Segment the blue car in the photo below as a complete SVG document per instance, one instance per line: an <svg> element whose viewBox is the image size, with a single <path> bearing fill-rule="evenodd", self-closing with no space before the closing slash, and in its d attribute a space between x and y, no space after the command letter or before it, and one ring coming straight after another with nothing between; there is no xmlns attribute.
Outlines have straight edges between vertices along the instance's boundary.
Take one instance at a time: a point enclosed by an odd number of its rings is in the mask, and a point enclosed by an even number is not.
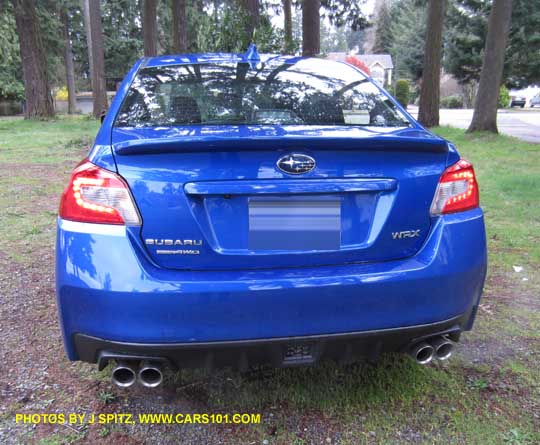
<svg viewBox="0 0 540 445"><path fill-rule="evenodd" d="M125 78L105 118L88 157L75 168L60 201L57 235L56 278L59 313L68 359L97 363L101 369L111 361L113 382L125 388L137 381L150 388L161 384L163 367L233 367L242 369L261 364L279 367L311 364L326 358L343 362L362 359L375 360L382 352L409 352L420 364L449 357L462 332L472 329L486 274L486 236L474 169L449 142L423 129L391 96L357 68L342 62L292 56L258 55L253 48L246 54L213 54L168 56L140 59Z"/></svg>

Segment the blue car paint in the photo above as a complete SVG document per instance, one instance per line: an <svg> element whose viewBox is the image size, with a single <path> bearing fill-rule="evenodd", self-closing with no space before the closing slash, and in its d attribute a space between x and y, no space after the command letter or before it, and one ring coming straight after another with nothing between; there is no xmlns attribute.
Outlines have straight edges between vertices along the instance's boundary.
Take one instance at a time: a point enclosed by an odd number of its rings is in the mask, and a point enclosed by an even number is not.
<svg viewBox="0 0 540 445"><path fill-rule="evenodd" d="M486 270L485 238L483 234L483 217L480 209L439 218L421 251L412 258L389 262L257 271L227 271L197 272L171 271L156 267L144 253L119 226L114 234L80 233L77 227L71 232L69 222L59 224L57 246L59 258L67 260L65 264L59 262L57 270L58 295L66 349L71 360L78 359L72 340L73 333L83 333L100 338L126 342L153 343L203 342L327 334L418 325L448 319L466 312L478 304Z"/></svg>
<svg viewBox="0 0 540 445"><path fill-rule="evenodd" d="M247 248L248 196L234 195L234 191L228 183L231 177L262 181L284 188L283 181L290 177L274 168L276 160L287 151L280 148L274 150L260 149L243 152L237 150L229 153L218 150L207 152L170 153L166 155L135 155L122 157L120 173L129 184L144 220L141 230L141 238L166 239L184 238L204 240L199 256L178 255L158 256L155 248L149 248L151 256L164 267L180 269L239 268L265 267L268 262L266 251L252 252ZM337 251L322 252L318 251L299 257L295 252L274 254L273 267L282 267L332 264L363 261L380 261L410 256L420 248L429 231L431 223L429 209L437 182L444 168L445 153L387 152L384 171L369 159L373 156L371 151L322 150L313 148L301 151L316 157L318 165L316 171L305 174L302 180L311 179L321 188L326 187L337 177L349 178L398 179L400 190L377 190L341 193L335 197L343 200L343 248ZM213 186L221 188L221 195L185 194L185 183L197 183L206 181L220 181ZM420 237L401 240L396 253L397 242L391 236L392 232L420 228ZM413 202L424 207L426 212L404 212L403 208ZM230 230L231 221L235 221L235 231Z"/></svg>
<svg viewBox="0 0 540 445"><path fill-rule="evenodd" d="M478 303L486 273L487 254L482 210L478 209L410 222L404 210L419 200L429 207L437 181L443 169L460 159L456 147L423 129L412 117L409 129L331 127L287 128L276 126L173 127L134 129L116 129L112 126L126 92L140 67L221 61L243 61L243 56L218 54L163 57L139 60L125 78L103 122L88 159L100 166L119 173L127 180L144 219L143 228L84 224L59 220L57 239L57 296L66 350L71 361L79 358L72 339L78 333L121 342L153 343L204 342L314 335L413 326L445 320L470 312ZM350 157L354 166L340 178L372 177L374 182L388 180L410 181L410 190L398 207L394 206L392 186L372 196L374 209L381 205L379 212L397 212L391 226L383 228L374 216L366 233L351 234L351 253L316 252L302 257L302 268L291 253L273 259L271 268L261 259L265 253L227 252L225 237L210 242L201 258L190 258L192 269L214 266L215 270L188 270L181 264L158 263L143 243L145 227L149 226L155 199L162 199L163 184L181 183L176 202L167 204L177 214L156 215L154 237L166 236L186 222L185 238L208 237L208 227L181 219L197 213L193 200L197 193L211 195L204 180L220 180L219 175L205 177L202 166L220 165L223 171L234 169L235 176L263 181L284 180L270 186L287 188L287 175L264 163L270 146L275 145L275 159L299 144L302 151L315 153L322 168L309 176L322 191L329 187L339 159ZM375 230L391 232L420 225L423 237L405 241L410 245L398 256L389 255L391 242L380 240L376 247L369 235ZM387 152L384 174L377 174L367 150L383 152L397 142L401 149ZM400 162L422 162L422 175L399 167ZM181 156L183 171L166 166ZM233 184L226 184L234 199L243 199ZM466 328L471 329L474 315L468 321ZM299 58L282 58L292 64ZM359 140L367 151L357 150ZM147 187L138 189L138 180ZM221 181L232 181L226 174ZM376 256L387 249L386 256ZM121 157L120 169L115 161Z"/></svg>

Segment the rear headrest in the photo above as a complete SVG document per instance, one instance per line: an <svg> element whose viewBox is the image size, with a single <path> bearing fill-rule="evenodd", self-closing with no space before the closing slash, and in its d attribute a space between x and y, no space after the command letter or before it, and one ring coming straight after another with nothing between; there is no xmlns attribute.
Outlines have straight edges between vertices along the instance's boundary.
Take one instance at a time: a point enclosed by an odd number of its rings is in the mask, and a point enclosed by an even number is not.
<svg viewBox="0 0 540 445"><path fill-rule="evenodd" d="M201 114L199 108L195 99L189 96L173 96L171 99L169 110L170 119L177 124L186 124L201 123Z"/></svg>
<svg viewBox="0 0 540 445"><path fill-rule="evenodd" d="M325 96L321 96L319 97L313 97L308 100L305 100L301 106L301 116L306 123L323 125L344 124L344 117L343 110L337 98Z"/></svg>

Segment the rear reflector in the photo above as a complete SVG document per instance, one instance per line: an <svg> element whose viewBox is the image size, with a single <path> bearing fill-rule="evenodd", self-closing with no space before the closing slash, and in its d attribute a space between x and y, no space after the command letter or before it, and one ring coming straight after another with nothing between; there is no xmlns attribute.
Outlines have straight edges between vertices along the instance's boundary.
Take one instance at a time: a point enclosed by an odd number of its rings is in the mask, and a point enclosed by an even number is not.
<svg viewBox="0 0 540 445"><path fill-rule="evenodd" d="M472 164L467 161L462 159L444 171L439 181L431 207L430 212L432 215L436 215L459 212L472 209L479 206L479 192L474 170Z"/></svg>
<svg viewBox="0 0 540 445"><path fill-rule="evenodd" d="M127 185L122 178L112 172L99 167L84 159L74 170L69 183L62 195L59 212L61 218L68 220L93 223L110 224L141 225L141 221Z"/></svg>

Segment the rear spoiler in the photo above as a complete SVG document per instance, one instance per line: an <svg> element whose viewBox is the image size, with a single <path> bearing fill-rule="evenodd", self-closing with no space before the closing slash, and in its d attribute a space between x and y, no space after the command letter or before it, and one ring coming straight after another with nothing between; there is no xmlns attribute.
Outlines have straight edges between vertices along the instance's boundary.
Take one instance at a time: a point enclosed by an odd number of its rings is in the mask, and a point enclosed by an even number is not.
<svg viewBox="0 0 540 445"><path fill-rule="evenodd" d="M362 137L338 136L328 136L324 134L304 135L277 135L272 137L264 136L248 136L240 135L236 137L228 135L222 137L216 136L183 136L177 137L165 136L161 138L135 138L113 143L114 153L118 155L132 155L193 152L237 151L272 150L280 149L295 150L373 150L405 152L421 152L448 153L448 145L445 140L434 136L427 132L413 131L422 137L408 135L384 134L369 135Z"/></svg>

